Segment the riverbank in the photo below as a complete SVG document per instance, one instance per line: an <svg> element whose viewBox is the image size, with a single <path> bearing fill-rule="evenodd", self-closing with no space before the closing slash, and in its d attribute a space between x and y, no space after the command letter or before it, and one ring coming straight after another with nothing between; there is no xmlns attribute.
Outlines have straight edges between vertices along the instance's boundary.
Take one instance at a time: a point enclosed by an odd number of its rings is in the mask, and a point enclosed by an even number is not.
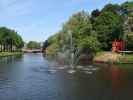
<svg viewBox="0 0 133 100"><path fill-rule="evenodd" d="M21 52L0 52L0 57L3 57L12 56L24 54Z"/></svg>
<svg viewBox="0 0 133 100"><path fill-rule="evenodd" d="M133 54L124 54L120 53L108 52L98 52L94 58L94 60L93 61L97 63L133 63Z"/></svg>

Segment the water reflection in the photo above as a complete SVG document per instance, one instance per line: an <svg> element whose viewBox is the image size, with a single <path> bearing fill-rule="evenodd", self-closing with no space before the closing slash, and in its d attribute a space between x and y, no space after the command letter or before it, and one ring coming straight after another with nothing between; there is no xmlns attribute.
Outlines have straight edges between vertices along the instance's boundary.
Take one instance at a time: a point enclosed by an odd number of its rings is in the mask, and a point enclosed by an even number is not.
<svg viewBox="0 0 133 100"><path fill-rule="evenodd" d="M133 98L131 93L133 92L132 88L133 89L132 83L133 85L133 70L132 65L128 64L124 65L101 65L102 67L101 72L104 73L104 80L106 80L105 84L106 83L108 84L108 88L112 87L111 88L110 90L112 95L112 97L111 95L112 100L126 100L128 97L128 100L132 100Z"/></svg>
<svg viewBox="0 0 133 100"><path fill-rule="evenodd" d="M25 55L18 58L17 57L1 58L0 63L0 100L69 100L122 100L133 100L132 94L133 92L133 86L132 88L133 80L133 70L132 65L111 65L103 64L99 65L95 64L92 64L88 66L78 66L74 69L76 72L72 74L71 74L67 72L71 69L66 65L60 65L56 62L47 60L48 59L43 58L41 54L25 54Z"/></svg>
<svg viewBox="0 0 133 100"><path fill-rule="evenodd" d="M20 60L21 59L23 55L19 55L15 56L11 56L5 57L0 57L0 63L5 63L3 64L7 63L6 64L14 62L17 60Z"/></svg>
<svg viewBox="0 0 133 100"><path fill-rule="evenodd" d="M118 92L121 87L123 86L126 75L126 71L121 68L118 67L120 66L114 65L113 65L110 70L111 70L111 72L112 78L111 76L112 80L112 86L113 92L114 94Z"/></svg>

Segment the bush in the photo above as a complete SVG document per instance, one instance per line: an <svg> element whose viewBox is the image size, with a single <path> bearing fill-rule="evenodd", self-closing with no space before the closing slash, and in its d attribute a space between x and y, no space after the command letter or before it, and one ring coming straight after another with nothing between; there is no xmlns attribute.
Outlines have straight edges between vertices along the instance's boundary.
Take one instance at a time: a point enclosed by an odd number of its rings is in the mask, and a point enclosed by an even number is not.
<svg viewBox="0 0 133 100"><path fill-rule="evenodd" d="M82 51L80 52L88 53L86 54L95 53L100 50L100 44L96 37L91 36L87 36L89 37L86 37L82 39L79 40L79 48L82 48Z"/></svg>

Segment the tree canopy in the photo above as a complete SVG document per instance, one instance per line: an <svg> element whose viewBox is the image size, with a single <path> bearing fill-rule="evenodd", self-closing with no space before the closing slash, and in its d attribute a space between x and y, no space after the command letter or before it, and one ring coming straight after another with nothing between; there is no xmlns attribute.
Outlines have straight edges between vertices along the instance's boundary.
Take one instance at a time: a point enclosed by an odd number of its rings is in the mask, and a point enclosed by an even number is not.
<svg viewBox="0 0 133 100"><path fill-rule="evenodd" d="M30 49L40 49L41 47L40 43L39 43L35 41L29 41L27 45L27 48Z"/></svg>
<svg viewBox="0 0 133 100"><path fill-rule="evenodd" d="M99 50L107 50L107 51L111 50L112 46L112 41L117 40L122 40L125 35L125 30L125 26L124 25L127 18L128 20L128 16L132 17L131 15L131 11L133 8L133 2L126 2L120 5L116 4L109 4L105 5L103 9L99 10L100 9L93 10L91 14L87 13L89 12L81 11L72 15L67 22L65 22L61 30L54 35L49 38L48 41L51 52L52 50L52 45L55 50L54 52L70 49L70 34L69 34L70 32L73 40L73 47L79 49L77 48L82 48L83 52L89 51L93 52L97 52ZM133 42L132 36L133 32L130 32L130 34L127 39L128 43L127 42L128 47L133 50L132 40ZM129 21L128 28L130 24L131 29L133 27L131 23L133 21ZM127 34L129 34L129 33L126 33Z"/></svg>
<svg viewBox="0 0 133 100"><path fill-rule="evenodd" d="M102 49L106 50L110 50L112 45L111 45L113 40L117 39L118 40L122 38L120 37L123 33L123 22L122 18L118 15L112 12L108 11L108 12L106 11L104 12L103 12L99 15L101 16L98 16L94 23L94 28L97 33L98 39L101 43L102 47Z"/></svg>
<svg viewBox="0 0 133 100"><path fill-rule="evenodd" d="M15 31L5 27L0 27L0 45L1 51L11 51L15 50L20 49L24 46L24 43L20 35L16 32Z"/></svg>

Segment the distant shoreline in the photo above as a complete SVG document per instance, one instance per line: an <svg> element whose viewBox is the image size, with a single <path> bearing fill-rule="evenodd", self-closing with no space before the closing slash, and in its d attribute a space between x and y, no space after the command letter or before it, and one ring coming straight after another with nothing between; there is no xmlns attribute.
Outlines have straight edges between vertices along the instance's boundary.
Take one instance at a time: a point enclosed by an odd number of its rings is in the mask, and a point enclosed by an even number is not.
<svg viewBox="0 0 133 100"><path fill-rule="evenodd" d="M19 55L23 54L23 52L0 52L0 57L5 57L12 56Z"/></svg>

